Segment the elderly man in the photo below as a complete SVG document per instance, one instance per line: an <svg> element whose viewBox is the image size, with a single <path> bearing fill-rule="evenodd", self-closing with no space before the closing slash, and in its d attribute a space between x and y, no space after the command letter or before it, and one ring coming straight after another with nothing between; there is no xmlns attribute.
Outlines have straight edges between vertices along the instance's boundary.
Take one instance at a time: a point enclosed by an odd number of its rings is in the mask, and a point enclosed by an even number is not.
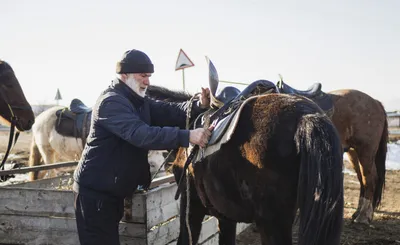
<svg viewBox="0 0 400 245"><path fill-rule="evenodd" d="M105 91L101 94L93 108L91 127L83 153L74 174L75 209L79 240L82 245L96 244L110 245L119 244L119 236L118 227L123 215L123 205L124 197L132 194L139 185L149 186L151 177L147 156L149 150L173 149L180 147L188 147L189 143L195 144L202 147L206 145L211 134L209 130L201 129L185 130L186 112L190 102L178 103L166 103L149 99L145 96L146 90L150 83L149 79L154 71L154 67L149 57L144 53L138 50L130 50L125 52L116 69L117 77ZM192 116L196 116L209 106L209 89L203 89L200 100L192 102Z"/></svg>

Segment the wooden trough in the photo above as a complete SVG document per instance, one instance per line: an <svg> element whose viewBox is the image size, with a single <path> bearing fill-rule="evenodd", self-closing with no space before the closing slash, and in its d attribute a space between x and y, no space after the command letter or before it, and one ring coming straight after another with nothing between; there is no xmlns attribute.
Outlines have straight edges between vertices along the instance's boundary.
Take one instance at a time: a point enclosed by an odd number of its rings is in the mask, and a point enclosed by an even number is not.
<svg viewBox="0 0 400 245"><path fill-rule="evenodd" d="M63 190L62 186L68 186L72 180L70 176L41 180L20 184L11 185L0 188L0 244L54 244L58 245L71 244L79 244L76 227L73 202L74 196L72 190ZM179 233L179 201L174 201L174 195L177 187L170 175L153 180L152 189L145 193L135 194L132 200L132 217L130 221L124 220L120 223L120 239L122 244L146 245L151 244L156 245L175 244ZM218 232L217 219L208 216L203 223L199 244L208 245L218 244ZM238 224L237 231L239 235L249 224Z"/></svg>

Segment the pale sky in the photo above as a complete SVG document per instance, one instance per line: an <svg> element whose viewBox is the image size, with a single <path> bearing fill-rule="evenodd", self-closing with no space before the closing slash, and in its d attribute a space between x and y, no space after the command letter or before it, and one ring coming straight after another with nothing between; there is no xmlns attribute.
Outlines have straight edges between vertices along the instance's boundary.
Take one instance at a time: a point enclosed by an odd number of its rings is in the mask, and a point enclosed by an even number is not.
<svg viewBox="0 0 400 245"><path fill-rule="evenodd" d="M185 70L186 88L191 92L199 91L200 87L208 85L208 71L205 55L209 57L217 68L220 79L248 83L260 79L276 82L280 73L286 82L297 89L307 89L313 82L320 82L324 91L350 88L360 90L383 102L387 110L400 109L400 83L399 79L400 61L400 0L365 0L305 1L240 0L230 1L207 0L197 1L157 0L147 1L125 0L71 0L67 1L47 0L0 0L0 58L8 62L14 69L30 104L53 103L57 88L61 91L63 99L60 103L66 105L74 98L79 98L91 107L102 90L106 89L115 75L115 64L126 50L135 48L144 51L153 61L155 68L151 83L175 89L182 89L182 73L174 69L179 50L183 49L196 66Z"/></svg>

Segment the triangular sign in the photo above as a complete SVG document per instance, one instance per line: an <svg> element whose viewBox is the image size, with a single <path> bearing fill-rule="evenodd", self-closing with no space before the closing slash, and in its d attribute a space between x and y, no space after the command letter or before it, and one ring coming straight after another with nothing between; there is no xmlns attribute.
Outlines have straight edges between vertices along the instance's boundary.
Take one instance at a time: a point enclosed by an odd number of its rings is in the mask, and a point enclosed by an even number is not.
<svg viewBox="0 0 400 245"><path fill-rule="evenodd" d="M62 100L62 99L59 89L57 89L57 94L56 92L55 100Z"/></svg>
<svg viewBox="0 0 400 245"><path fill-rule="evenodd" d="M178 70L194 66L194 64L188 57L185 52L181 49L180 50L177 60L175 70Z"/></svg>

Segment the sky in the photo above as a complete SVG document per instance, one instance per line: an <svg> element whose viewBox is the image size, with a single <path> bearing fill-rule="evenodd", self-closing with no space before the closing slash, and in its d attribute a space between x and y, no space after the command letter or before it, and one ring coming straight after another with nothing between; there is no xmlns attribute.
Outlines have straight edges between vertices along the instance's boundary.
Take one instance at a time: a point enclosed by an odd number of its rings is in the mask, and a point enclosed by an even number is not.
<svg viewBox="0 0 400 245"><path fill-rule="evenodd" d="M196 66L185 69L186 90L193 93L208 85L208 69L205 56L209 57L215 65L221 80L248 83L260 79L277 82L281 73L285 82L298 89L305 90L316 82L320 82L325 92L341 89L358 89L381 101L388 110L400 110L400 84L398 72L400 68L400 0L375 1L369 0L302 1L290 0L275 1L269 0L206 0L198 1L156 0L148 1L126 0L71 0L67 1L51 0L0 0L0 58L11 64L30 104L53 104L58 87L63 98L60 104L67 105L74 98L79 98L89 106L93 105L101 91L105 90L115 76L116 63L127 49L138 49L146 53L156 67L150 83L182 91L182 71L175 71L175 65L180 48L184 50ZM243 90L243 85L234 85Z"/></svg>

